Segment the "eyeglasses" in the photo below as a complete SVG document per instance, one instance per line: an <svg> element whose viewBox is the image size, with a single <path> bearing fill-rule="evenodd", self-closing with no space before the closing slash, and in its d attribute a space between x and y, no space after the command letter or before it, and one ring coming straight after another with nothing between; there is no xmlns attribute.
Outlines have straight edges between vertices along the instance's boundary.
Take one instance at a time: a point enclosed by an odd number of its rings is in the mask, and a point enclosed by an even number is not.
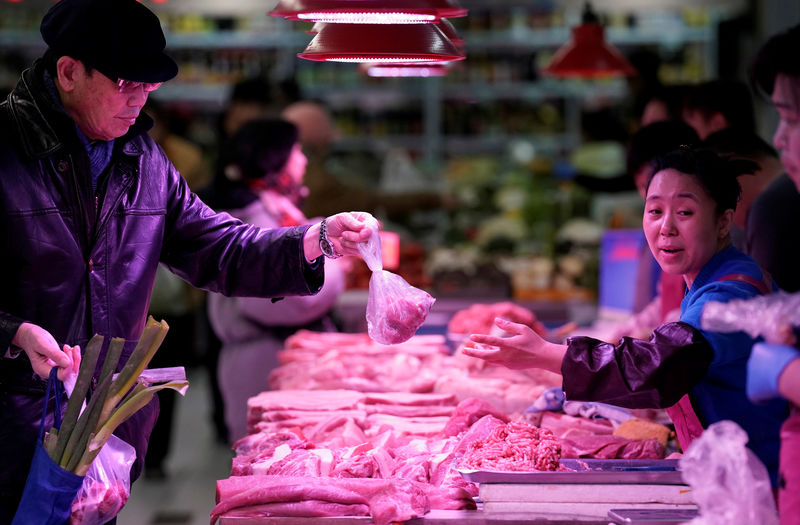
<svg viewBox="0 0 800 525"><path fill-rule="evenodd" d="M159 88L162 84L161 82L157 83L152 83L133 81L122 79L117 80L118 91L121 93L133 93L141 87L143 88L145 93L151 92Z"/></svg>

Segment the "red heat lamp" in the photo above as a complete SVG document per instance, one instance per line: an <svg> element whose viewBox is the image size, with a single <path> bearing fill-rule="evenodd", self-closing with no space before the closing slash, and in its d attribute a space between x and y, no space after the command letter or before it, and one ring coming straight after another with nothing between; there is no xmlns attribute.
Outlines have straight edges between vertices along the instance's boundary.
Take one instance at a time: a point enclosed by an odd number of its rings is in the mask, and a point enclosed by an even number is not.
<svg viewBox="0 0 800 525"><path fill-rule="evenodd" d="M383 0L379 2L372 0L281 0L269 14L291 20L296 20L333 23L360 24L409 24L434 23L443 18L461 17L466 16L468 10L462 8L453 0Z"/></svg>
<svg viewBox="0 0 800 525"><path fill-rule="evenodd" d="M462 52L466 44L465 39L460 36L453 25L449 20L443 18L436 24L442 31L445 36Z"/></svg>
<svg viewBox="0 0 800 525"><path fill-rule="evenodd" d="M345 62L378 62L384 64L420 64L445 63L466 58L444 34L436 24L409 24L395 25L373 24L343 24L335 23L322 26L303 52L297 55L301 58L316 61Z"/></svg>
<svg viewBox="0 0 800 525"><path fill-rule="evenodd" d="M581 25L572 28L572 39L557 50L548 66L544 69L544 73L557 77L568 78L599 78L636 75L636 71L624 56L604 39L604 28L599 22L588 1L584 8Z"/></svg>

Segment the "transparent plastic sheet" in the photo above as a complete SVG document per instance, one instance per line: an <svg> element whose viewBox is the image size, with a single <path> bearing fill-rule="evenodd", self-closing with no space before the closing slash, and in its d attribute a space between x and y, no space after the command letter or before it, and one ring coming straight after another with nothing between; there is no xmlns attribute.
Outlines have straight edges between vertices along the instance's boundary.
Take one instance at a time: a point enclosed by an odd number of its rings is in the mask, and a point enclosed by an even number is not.
<svg viewBox="0 0 800 525"><path fill-rule="evenodd" d="M684 481L691 486L693 497L700 510L700 515L691 521L690 525L778 525L778 516L766 466L746 446L748 439L747 433L733 421L720 421L709 426L700 437L694 440L679 463Z"/></svg>
<svg viewBox="0 0 800 525"><path fill-rule="evenodd" d="M133 446L112 434L92 463L72 504L69 525L102 525L114 518L122 509L130 496L130 469L136 457L136 452Z"/></svg>
<svg viewBox="0 0 800 525"><path fill-rule="evenodd" d="M409 284L399 275L383 270L380 238L378 225L376 221L369 225L372 229L373 233L369 241L359 245L359 250L364 260L372 272L369 285L369 292L366 315L369 336L375 341L382 344L398 344L410 339L424 322L435 300L430 294Z"/></svg>
<svg viewBox="0 0 800 525"><path fill-rule="evenodd" d="M789 293L780 291L772 294L759 296L749 299L735 299L725 303L710 301L705 305L702 316L701 323L703 329L719 332L728 332L743 331L752 337L762 336L769 341L774 340L779 336L778 328L787 324L795 326L800 325L800 293Z"/></svg>

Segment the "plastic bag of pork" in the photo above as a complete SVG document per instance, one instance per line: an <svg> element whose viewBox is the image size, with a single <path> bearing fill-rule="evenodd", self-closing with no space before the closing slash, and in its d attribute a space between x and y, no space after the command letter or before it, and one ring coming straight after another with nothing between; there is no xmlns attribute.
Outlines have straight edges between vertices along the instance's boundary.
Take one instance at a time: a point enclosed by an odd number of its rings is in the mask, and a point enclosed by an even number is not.
<svg viewBox="0 0 800 525"><path fill-rule="evenodd" d="M412 337L424 322L435 300L430 294L411 285L398 275L383 269L381 245L377 220L368 225L373 231L370 240L359 245L359 252L372 273L369 284L369 292L366 315L369 336L376 342L387 345L405 342Z"/></svg>

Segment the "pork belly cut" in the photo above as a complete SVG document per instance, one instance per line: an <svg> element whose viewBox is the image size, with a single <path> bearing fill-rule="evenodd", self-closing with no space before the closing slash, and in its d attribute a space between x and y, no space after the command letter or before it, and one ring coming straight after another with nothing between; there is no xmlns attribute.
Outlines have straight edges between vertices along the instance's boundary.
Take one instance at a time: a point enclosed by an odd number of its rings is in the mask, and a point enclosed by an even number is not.
<svg viewBox="0 0 800 525"><path fill-rule="evenodd" d="M238 508L275 503L287 503L307 501L318 501L334 503L342 505L367 505L376 525L387 525L394 521L403 521L423 515L428 511L428 501L424 491L416 485L408 481L397 479L331 478L315 478L253 475L255 476L232 477L217 481L217 504L211 512L211 525L215 523L218 517Z"/></svg>

